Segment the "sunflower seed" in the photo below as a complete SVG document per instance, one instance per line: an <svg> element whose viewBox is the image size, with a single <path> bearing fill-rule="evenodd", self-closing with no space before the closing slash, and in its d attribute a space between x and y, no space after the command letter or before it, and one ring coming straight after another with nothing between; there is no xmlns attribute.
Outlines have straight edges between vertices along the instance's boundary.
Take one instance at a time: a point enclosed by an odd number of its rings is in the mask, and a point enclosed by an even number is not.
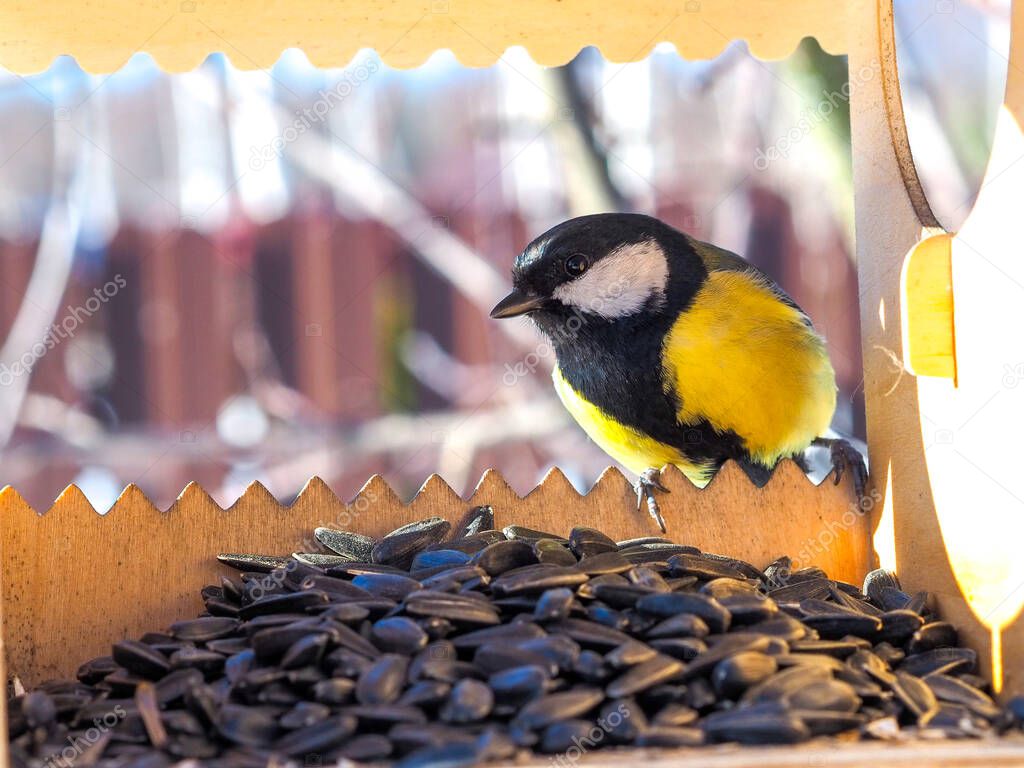
<svg viewBox="0 0 1024 768"><path fill-rule="evenodd" d="M776 659L763 653L751 651L737 653L724 659L715 666L710 678L717 693L725 698L734 698L741 694L751 686L760 682L775 673L777 669Z"/></svg>

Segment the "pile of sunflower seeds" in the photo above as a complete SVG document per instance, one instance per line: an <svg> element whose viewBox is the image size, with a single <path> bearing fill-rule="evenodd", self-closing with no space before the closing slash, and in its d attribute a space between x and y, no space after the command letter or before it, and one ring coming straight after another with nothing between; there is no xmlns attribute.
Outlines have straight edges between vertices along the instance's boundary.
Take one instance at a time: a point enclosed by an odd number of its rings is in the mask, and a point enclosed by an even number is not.
<svg viewBox="0 0 1024 768"><path fill-rule="evenodd" d="M380 539L320 527L314 536L334 554L298 553L286 558L228 553L219 559L242 572L202 591L207 615L113 646L112 654L82 664L75 681L47 683L8 702L14 766L82 765L157 768L191 757L212 766L327 765L342 759L413 766L456 766L513 759L522 751L575 755L605 747L675 747L727 742L746 744L794 743L829 734L891 739L909 736L981 737L1021 727L1024 701L1000 709L975 673L976 653L958 645L956 628L934 616L927 594L906 595L888 572L875 571L861 589L781 558L764 569L655 537L616 542L594 528L575 527L567 537L514 526L495 531L492 510L480 506L455 528L438 517L409 524Z"/></svg>

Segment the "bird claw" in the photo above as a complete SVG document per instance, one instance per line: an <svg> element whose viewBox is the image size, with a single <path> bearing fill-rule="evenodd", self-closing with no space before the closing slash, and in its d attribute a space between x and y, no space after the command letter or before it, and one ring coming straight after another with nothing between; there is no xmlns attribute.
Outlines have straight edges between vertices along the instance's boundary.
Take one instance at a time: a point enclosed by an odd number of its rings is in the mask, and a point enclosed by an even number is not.
<svg viewBox="0 0 1024 768"><path fill-rule="evenodd" d="M868 477L868 471L862 455L851 443L844 439L819 438L814 441L816 445L829 448L833 479L834 484L838 485L847 471L851 472L855 491L859 499L865 495Z"/></svg>
<svg viewBox="0 0 1024 768"><path fill-rule="evenodd" d="M655 497L655 491L666 493L671 492L662 482L660 476L660 470L652 468L647 470L640 475L634 486L637 496L637 512L641 511L645 502L649 513L658 525L662 533L667 531L666 526Z"/></svg>

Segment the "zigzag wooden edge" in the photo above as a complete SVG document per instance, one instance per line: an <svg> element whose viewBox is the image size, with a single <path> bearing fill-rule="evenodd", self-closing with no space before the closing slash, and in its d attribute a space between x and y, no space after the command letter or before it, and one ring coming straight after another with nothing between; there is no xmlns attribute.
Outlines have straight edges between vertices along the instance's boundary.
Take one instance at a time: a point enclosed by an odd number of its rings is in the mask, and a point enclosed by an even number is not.
<svg viewBox="0 0 1024 768"><path fill-rule="evenodd" d="M75 484L68 485L43 514L64 516L87 513L115 517L125 508L144 509L160 514L201 506L242 514L252 507L272 507L305 513L314 508L407 508L413 510L428 504L463 507L489 503L488 499L495 497L504 501L538 499L549 494L565 494L567 498L585 500L594 495L632 497L633 485L618 468L609 466L586 492L580 493L558 467L551 468L540 482L524 495L519 495L496 469L487 469L468 496L462 496L437 474L430 475L408 502L404 502L385 479L379 474L372 475L349 502L342 501L322 478L313 475L290 504L283 504L260 481L253 481L233 503L224 509L198 482L189 482L166 511L160 510L136 483L128 484L108 511L101 514ZM723 486L748 486L755 491L769 492L779 485L810 490L833 486L830 477L816 483L791 459L779 463L767 484L758 490L735 461L728 461L703 490L697 487L674 466L663 467L662 480L672 491L682 493L713 493ZM7 514L38 514L12 485L0 489L0 505ZM839 487L844 493L852 494L852 481L846 476ZM670 497L665 504L672 506Z"/></svg>

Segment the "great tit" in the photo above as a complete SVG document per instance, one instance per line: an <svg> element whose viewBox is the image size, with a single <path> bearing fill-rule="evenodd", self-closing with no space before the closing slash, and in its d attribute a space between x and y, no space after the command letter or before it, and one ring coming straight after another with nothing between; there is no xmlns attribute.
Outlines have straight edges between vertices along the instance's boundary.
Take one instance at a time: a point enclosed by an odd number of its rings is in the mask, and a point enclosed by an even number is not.
<svg viewBox="0 0 1024 768"><path fill-rule="evenodd" d="M550 342L557 360L553 373L554 386L563 404L588 435L613 458L641 477L637 483L638 507L646 500L651 514L665 529L653 491L662 490L658 469L672 463L698 486L704 486L727 459L735 460L757 485L765 483L778 461L789 456L799 460L812 443L830 448L837 483L845 467L852 469L858 492L862 492L866 471L859 453L845 441L823 438L836 404L836 381L824 342L803 310L774 282L736 254L697 240L648 215L609 213L572 218L539 236L516 258L512 273L514 290L491 310L494 319L528 315Z"/></svg>

